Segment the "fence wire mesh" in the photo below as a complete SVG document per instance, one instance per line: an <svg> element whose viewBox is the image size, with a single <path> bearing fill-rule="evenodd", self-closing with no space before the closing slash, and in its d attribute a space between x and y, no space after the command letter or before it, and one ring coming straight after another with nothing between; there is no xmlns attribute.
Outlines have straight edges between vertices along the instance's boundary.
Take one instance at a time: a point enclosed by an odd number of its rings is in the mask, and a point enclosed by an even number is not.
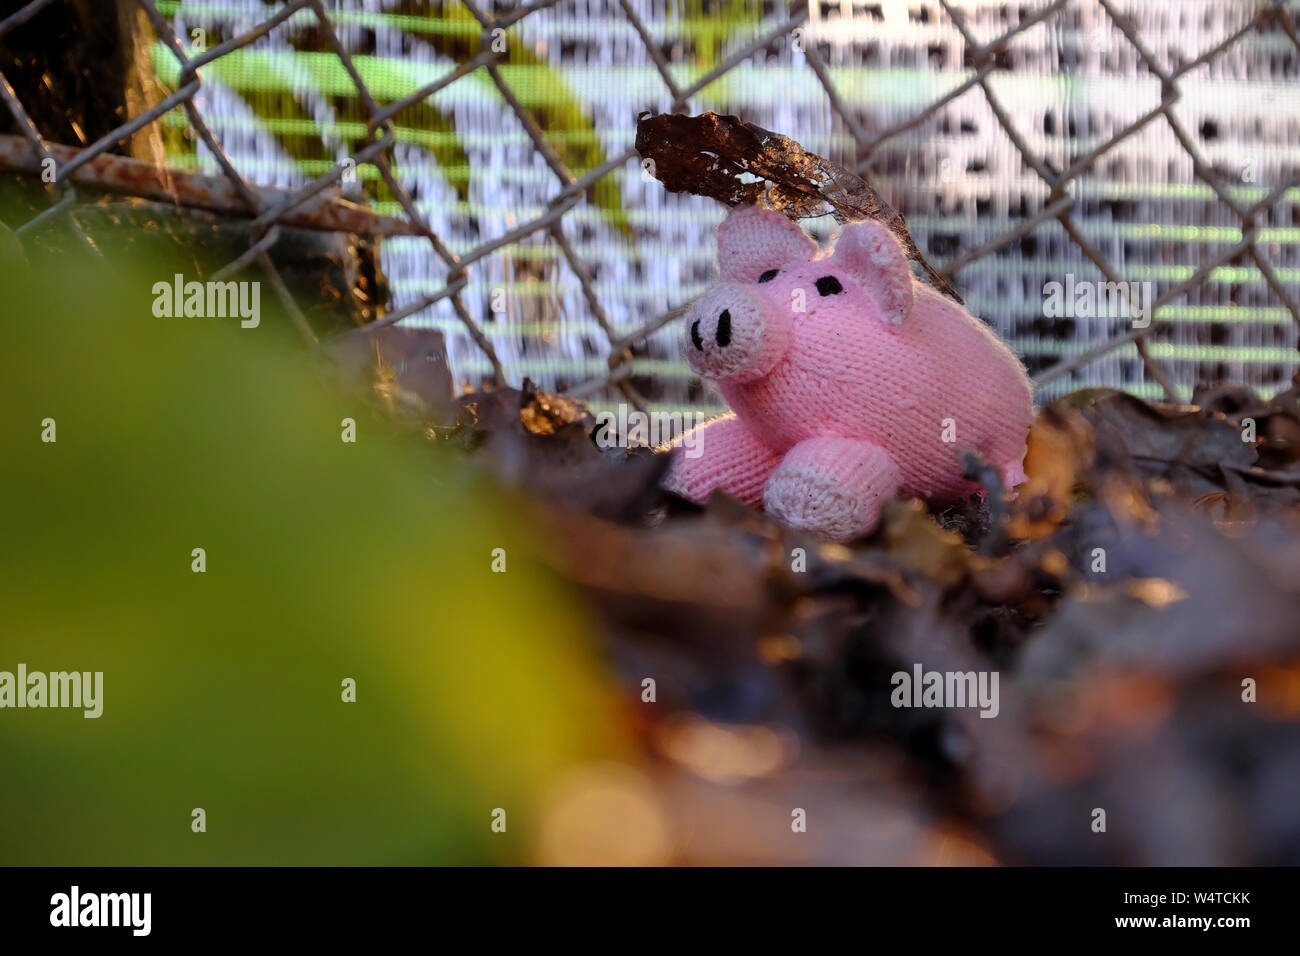
<svg viewBox="0 0 1300 956"><path fill-rule="evenodd" d="M1196 383L1234 378L1268 393L1286 385L1296 365L1296 327L1300 320L1300 45L1295 4L1068 0L1032 4L914 0L910 2L711 5L642 0L543 0L498 10L479 0L447 4L298 0L269 8L260 2L192 3L135 0L151 34L150 64L164 91L102 136L79 145L49 140L2 72L0 90L17 135L0 138L0 167L34 175L49 170L49 205L16 229L20 235L59 216L77 224L80 185L182 202L186 190L204 192L207 205L252 221L250 246L214 278L257 266L306 337L314 332L277 269L276 246L287 224L383 235L394 299L370 330L400 322L444 328L452 368L463 385L516 382L524 375L593 400L657 407L708 406L713 402L680 362L673 320L711 277L706 229L722 215L702 199L663 196L632 148L636 111L719 109L783 132L862 174L907 216L923 252L1023 354L1043 397L1091 383L1184 399ZM1146 328L1121 315L1048 315L1044 282L1074 277L1152 290ZM171 144L149 176L120 162L126 144L150 127ZM269 133L315 141L286 176L264 162ZM74 0L33 0L0 19L0 43L43 11ZM370 205L343 222L324 213L321 199L341 192ZM632 65L620 102L600 96L619 63ZM231 89L251 100L290 91L268 110L232 107ZM509 208L490 208L473 178L488 178ZM187 151L198 179L169 170ZM427 200L431 169L450 199Z"/></svg>

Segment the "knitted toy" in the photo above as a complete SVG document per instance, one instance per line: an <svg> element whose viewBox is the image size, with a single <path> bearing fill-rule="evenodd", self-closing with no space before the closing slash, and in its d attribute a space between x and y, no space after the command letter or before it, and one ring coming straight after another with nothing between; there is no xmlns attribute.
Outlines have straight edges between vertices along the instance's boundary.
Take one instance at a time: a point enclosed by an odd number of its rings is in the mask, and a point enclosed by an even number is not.
<svg viewBox="0 0 1300 956"><path fill-rule="evenodd" d="M778 213L751 205L733 211L719 229L720 282L695 303L686 318L684 349L692 370L715 383L734 413L704 424L692 437L696 458L677 445L662 483L666 489L701 504L717 489L772 514L786 525L842 541L869 533L876 527L884 501L897 495L917 496L942 504L964 499L980 486L963 478L962 450L972 450L999 469L1008 490L1026 479L1022 467L1033 410L1030 386L1021 363L990 329L955 302L914 279L902 248L886 226L872 221L847 225L832 252L822 258L801 228Z"/></svg>

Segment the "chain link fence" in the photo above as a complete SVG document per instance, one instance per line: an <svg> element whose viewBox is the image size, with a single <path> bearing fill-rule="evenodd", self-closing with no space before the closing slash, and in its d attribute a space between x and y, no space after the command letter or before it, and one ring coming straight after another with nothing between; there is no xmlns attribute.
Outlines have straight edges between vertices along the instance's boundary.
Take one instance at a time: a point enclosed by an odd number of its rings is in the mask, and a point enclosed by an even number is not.
<svg viewBox="0 0 1300 956"><path fill-rule="evenodd" d="M837 137L838 160L870 180L911 220L922 250L959 289L972 274L1004 284L1009 254L1032 255L1039 238L1071 262L1090 262L1100 280L1128 290L1135 275L1154 276L1159 291L1144 304L1149 326L1116 316L1089 328L1044 317L1041 277L1019 291L1025 320L972 305L1012 340L1025 321L1040 328L1039 347L1025 357L1044 397L1088 381L1086 370L1126 352L1139 371L1113 375L1117 383L1185 400L1198 381L1242 369L1212 351L1225 342L1195 336L1254 315L1269 331L1261 357L1237 348L1241 362L1270 369L1241 376L1266 389L1283 387L1294 366L1295 325L1300 322L1300 162L1284 148L1247 177L1206 152L1207 127L1191 128L1180 110L1191 82L1223 82L1213 70L1247 47L1239 72L1261 62L1274 81L1296 85L1300 61L1296 10L1285 2L1243 3L1234 9L1235 26L1192 58L1171 55L1148 41L1134 12L1115 0L1058 0L1041 3L821 3L762 8L750 37L731 40L726 55L706 69L681 70L671 7L648 0L617 0L618 25L602 34L623 44L632 36L662 87L641 96L645 108L697 113L739 67L760 69L776 54L822 91L820 108ZM635 117L628 116L599 163L578 169L511 79L509 51L519 27L548 16L558 0L542 0L494 12L480 0L462 0L466 53L434 79L375 91L353 52L370 27L373 5L298 0L263 9L264 17L207 47L180 25L190 11L213 14L217 6L137 0L167 62L153 61L171 92L94 141L76 147L47 140L9 80L0 75L0 94L19 134L0 138L0 168L46 177L50 204L15 230L20 235L59 216L76 225L82 185L214 209L252 221L250 247L213 277L220 280L259 266L288 314L310 339L313 331L277 269L275 250L283 226L362 232L421 243L418 253L437 265L434 287L397 297L372 330L450 310L474 357L452 348L464 384L517 382L529 367L473 291L474 273L497 254L542 238L575 277L585 325L599 333L579 349L584 358L547 383L591 399L625 401L643 410L667 394L657 383L679 364L671 325L695 290L686 287L649 316L617 303L617 291L600 282L570 224L606 183L644 177L632 141ZM345 157L293 188L269 189L242 170L200 104L205 72L289 28L310 31L360 108L365 130ZM434 227L403 173L399 124L438 95L473 76L486 80L517 123L549 181L541 211L463 249ZM1104 54L1119 63L1130 81L1117 87L1131 118L1102 131L1077 129L1073 115L1044 119L1070 128L1027 131L999 85L1025 58L1017 43L1035 30L1105 31ZM1128 199L1090 193L1089 180L1133 144L1157 135L1177 146L1155 146L1190 168L1197 202L1213 215L1174 224L1162 271L1135 269L1117 220L1095 215ZM945 130L974 95L996 130L994 148L1031 182L995 216L976 201L947 210L917 200L940 181L979 175L978 163L957 169L913 138ZM857 24L883 23L887 16L903 18L922 36L951 35L954 43L929 42L928 56L946 61L946 81L894 99L918 106L890 108L887 123L854 79L864 60L846 58L844 37ZM154 169L120 155L122 145L151 124L176 123L181 116L214 176ZM385 190L384 209L353 209L332 199L358 177ZM33 0L0 19L0 43L43 11L72 0ZM944 243L944 215L983 225L956 245ZM1286 98L1279 104L1286 146L1300 141ZM613 4L565 3L570 18ZM698 391L676 391L669 399L707 405ZM1063 52L1045 72L1069 75L1069 56ZM774 127L811 147L799 129ZM1042 149L1044 131L1064 146ZM1210 309L1206 325L1186 310Z"/></svg>

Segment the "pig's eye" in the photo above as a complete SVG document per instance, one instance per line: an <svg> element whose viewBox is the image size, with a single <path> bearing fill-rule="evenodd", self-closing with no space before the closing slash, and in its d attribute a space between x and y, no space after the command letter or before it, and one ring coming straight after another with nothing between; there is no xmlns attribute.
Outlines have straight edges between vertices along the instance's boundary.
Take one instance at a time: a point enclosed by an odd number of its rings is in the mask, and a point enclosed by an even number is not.
<svg viewBox="0 0 1300 956"><path fill-rule="evenodd" d="M757 281L760 283L764 283L772 281L778 274L778 270L772 269L764 272L760 275Z"/></svg>
<svg viewBox="0 0 1300 956"><path fill-rule="evenodd" d="M815 285L819 295L823 297L842 293L843 289L841 284L834 276L826 276L816 280Z"/></svg>

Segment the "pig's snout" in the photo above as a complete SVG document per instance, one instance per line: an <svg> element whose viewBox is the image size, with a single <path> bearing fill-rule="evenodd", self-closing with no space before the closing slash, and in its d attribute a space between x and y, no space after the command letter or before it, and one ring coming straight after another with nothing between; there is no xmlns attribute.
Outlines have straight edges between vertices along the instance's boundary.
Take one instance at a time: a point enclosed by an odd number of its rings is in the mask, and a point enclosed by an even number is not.
<svg viewBox="0 0 1300 956"><path fill-rule="evenodd" d="M769 373L788 349L791 330L790 316L771 306L759 293L740 283L721 283L702 296L687 315L685 350L689 366L702 377L713 380L752 381Z"/></svg>

